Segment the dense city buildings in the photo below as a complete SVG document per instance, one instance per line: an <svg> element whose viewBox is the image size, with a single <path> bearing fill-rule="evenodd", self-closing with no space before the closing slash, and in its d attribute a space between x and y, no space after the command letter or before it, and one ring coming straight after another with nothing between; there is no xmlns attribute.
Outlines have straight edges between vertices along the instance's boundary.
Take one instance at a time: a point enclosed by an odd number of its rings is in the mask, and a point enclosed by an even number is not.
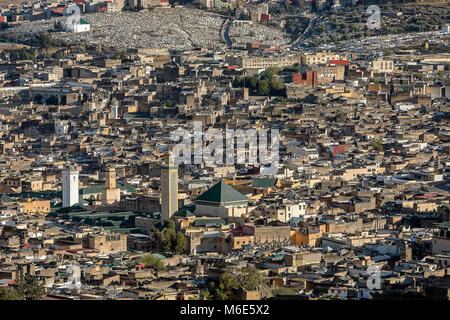
<svg viewBox="0 0 450 320"><path fill-rule="evenodd" d="M401 4L397 1L216 1L112 0L39 1L0 5L0 299L141 300L361 300L424 299L450 300L450 219L449 215L450 129L450 43L448 1L415 1ZM380 29L368 29L366 10L369 5L378 5L382 13ZM24 294L33 286L34 296Z"/></svg>

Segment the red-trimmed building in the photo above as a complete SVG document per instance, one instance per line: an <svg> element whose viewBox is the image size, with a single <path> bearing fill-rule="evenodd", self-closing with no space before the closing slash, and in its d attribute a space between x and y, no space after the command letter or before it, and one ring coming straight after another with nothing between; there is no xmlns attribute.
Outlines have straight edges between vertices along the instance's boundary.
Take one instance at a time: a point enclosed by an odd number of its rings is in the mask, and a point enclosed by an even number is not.
<svg viewBox="0 0 450 320"><path fill-rule="evenodd" d="M331 149L331 151L334 159L338 154L345 154L346 152L351 146L346 144L342 144L344 145L340 145L332 146Z"/></svg>
<svg viewBox="0 0 450 320"><path fill-rule="evenodd" d="M299 73L293 74L293 82L294 84L298 84L300 83L305 85L314 86L318 85L318 75L316 71L314 71L310 70L303 74Z"/></svg>
<svg viewBox="0 0 450 320"><path fill-rule="evenodd" d="M347 60L330 60L329 63L331 65L348 65L349 63L349 61Z"/></svg>

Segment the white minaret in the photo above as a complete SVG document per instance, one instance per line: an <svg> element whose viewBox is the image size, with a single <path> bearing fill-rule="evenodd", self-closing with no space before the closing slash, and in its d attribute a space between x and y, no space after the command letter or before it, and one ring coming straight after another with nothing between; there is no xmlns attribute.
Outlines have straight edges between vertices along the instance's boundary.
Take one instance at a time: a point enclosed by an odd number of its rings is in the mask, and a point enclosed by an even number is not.
<svg viewBox="0 0 450 320"><path fill-rule="evenodd" d="M118 104L117 99L114 98L111 103L111 119L119 119L118 108Z"/></svg>
<svg viewBox="0 0 450 320"><path fill-rule="evenodd" d="M174 213L178 211L178 201L177 197L178 193L178 166L174 162L173 157L168 155L165 160L165 163L161 167L161 217L163 221L167 221L171 218Z"/></svg>
<svg viewBox="0 0 450 320"><path fill-rule="evenodd" d="M75 205L73 204L79 203L79 186L78 181L79 177L79 173L73 166L69 166L69 167L63 170L62 173L63 186L62 190L63 194L63 207L69 207Z"/></svg>

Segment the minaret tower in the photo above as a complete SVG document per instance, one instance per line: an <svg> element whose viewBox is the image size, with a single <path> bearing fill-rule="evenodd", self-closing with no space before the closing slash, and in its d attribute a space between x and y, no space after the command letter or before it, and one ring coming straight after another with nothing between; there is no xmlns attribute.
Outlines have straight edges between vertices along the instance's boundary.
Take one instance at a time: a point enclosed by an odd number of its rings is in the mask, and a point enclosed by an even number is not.
<svg viewBox="0 0 450 320"><path fill-rule="evenodd" d="M161 167L161 217L163 221L168 221L177 210L178 212L178 201L177 197L178 193L178 166L174 162L173 155L172 157L170 154L166 156L165 162Z"/></svg>
<svg viewBox="0 0 450 320"><path fill-rule="evenodd" d="M107 168L105 172L105 187L102 191L102 203L105 204L111 204L120 201L120 189L116 187L116 175L115 168Z"/></svg>
<svg viewBox="0 0 450 320"><path fill-rule="evenodd" d="M62 171L62 180L63 184L62 188L63 198L63 207L70 207L79 202L79 183L78 185L79 177L79 173L74 166L70 166Z"/></svg>
<svg viewBox="0 0 450 320"><path fill-rule="evenodd" d="M119 119L118 104L118 102L116 98L113 98L111 104L111 119Z"/></svg>

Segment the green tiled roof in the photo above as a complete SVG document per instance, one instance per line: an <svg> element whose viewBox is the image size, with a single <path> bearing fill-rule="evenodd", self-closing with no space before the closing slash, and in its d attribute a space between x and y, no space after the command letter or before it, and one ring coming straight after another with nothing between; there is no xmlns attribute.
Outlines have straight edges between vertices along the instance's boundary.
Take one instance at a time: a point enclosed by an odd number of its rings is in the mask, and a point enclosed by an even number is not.
<svg viewBox="0 0 450 320"><path fill-rule="evenodd" d="M40 198L44 200L50 200L56 198L62 198L62 193L61 191L47 190L48 191L34 192L25 192L9 194L7 195L11 197L32 198Z"/></svg>
<svg viewBox="0 0 450 320"><path fill-rule="evenodd" d="M195 217L195 215L189 210L185 208L182 208L180 209L172 215L179 217Z"/></svg>
<svg viewBox="0 0 450 320"><path fill-rule="evenodd" d="M161 260L167 259L166 258L165 256L158 253L152 253L151 255L156 257L160 259Z"/></svg>
<svg viewBox="0 0 450 320"><path fill-rule="evenodd" d="M197 227L217 227L221 226L225 224L225 222L223 219L219 218L215 219L198 219L194 222L194 226Z"/></svg>
<svg viewBox="0 0 450 320"><path fill-rule="evenodd" d="M135 228L130 228L112 227L105 227L105 230L110 231L108 232L112 233L129 234L136 233L140 231L139 229Z"/></svg>
<svg viewBox="0 0 450 320"><path fill-rule="evenodd" d="M13 202L14 200L12 198L5 194L2 194L0 198L0 202L5 203L9 202Z"/></svg>
<svg viewBox="0 0 450 320"><path fill-rule="evenodd" d="M105 186L101 185L97 185L95 186L91 186L84 188L80 189L79 193L83 195L101 193ZM138 191L136 189L132 187L127 185L123 185L118 182L116 184L117 189L118 188L122 191L134 192Z"/></svg>
<svg viewBox="0 0 450 320"><path fill-rule="evenodd" d="M86 208L81 204L83 203L78 203L76 204L75 204L70 207L62 207L56 210L55 212L58 213L67 213L81 211L86 211Z"/></svg>
<svg viewBox="0 0 450 320"><path fill-rule="evenodd" d="M120 187L120 190L124 191L128 191L132 193L134 192L138 192L136 191L138 190L133 187L126 184L121 183L123 182L117 181L116 184L119 189Z"/></svg>
<svg viewBox="0 0 450 320"><path fill-rule="evenodd" d="M275 186L277 182L277 179L275 178L254 178L251 186L255 188L267 188Z"/></svg>
<svg viewBox="0 0 450 320"><path fill-rule="evenodd" d="M126 113L124 116L124 118L129 119L150 119L151 117L150 113L146 112L135 112L133 113Z"/></svg>
<svg viewBox="0 0 450 320"><path fill-rule="evenodd" d="M88 186L90 187L82 188L80 189L79 193L84 195L89 194L101 193L103 191L101 190L105 188L104 186Z"/></svg>
<svg viewBox="0 0 450 320"><path fill-rule="evenodd" d="M203 193L194 200L197 202L207 202L220 204L218 203L244 202L248 202L248 198L224 182L220 181L212 187Z"/></svg>

